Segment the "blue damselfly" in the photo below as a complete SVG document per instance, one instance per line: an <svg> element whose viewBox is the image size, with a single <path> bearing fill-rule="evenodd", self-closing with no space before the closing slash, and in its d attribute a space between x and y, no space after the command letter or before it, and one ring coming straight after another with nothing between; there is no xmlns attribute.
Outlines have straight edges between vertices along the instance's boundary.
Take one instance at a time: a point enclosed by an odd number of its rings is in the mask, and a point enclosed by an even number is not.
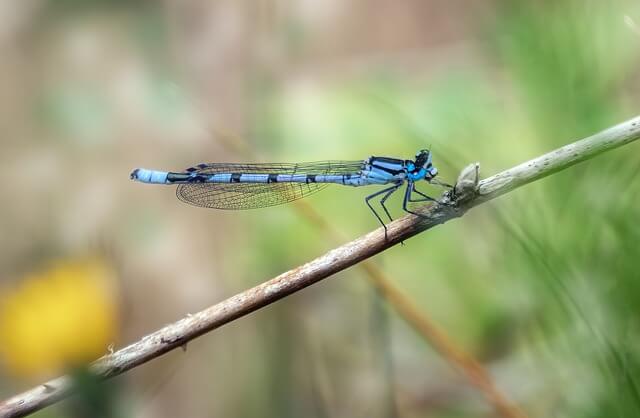
<svg viewBox="0 0 640 418"><path fill-rule="evenodd" d="M439 172L432 163L432 153L428 150L420 150L413 161L393 158L372 156L365 160L355 161L325 161L293 164L285 163L259 163L249 164L227 163L214 163L202 164L189 168L182 172L167 172L137 168L131 174L131 179L145 183L158 184L178 184L176 195L181 201L197 206L220 209L248 209L272 206L289 202L316 192L331 184L353 186L390 185L366 197L365 202L385 229L386 234L386 225L369 201L375 197L380 197L379 202L389 220L393 220L385 205L386 200L406 183L402 208L409 213L420 215L409 209L408 204L413 202L438 201L416 189L416 182L423 180L430 183L451 187L434 179ZM414 193L421 197L414 199Z"/></svg>

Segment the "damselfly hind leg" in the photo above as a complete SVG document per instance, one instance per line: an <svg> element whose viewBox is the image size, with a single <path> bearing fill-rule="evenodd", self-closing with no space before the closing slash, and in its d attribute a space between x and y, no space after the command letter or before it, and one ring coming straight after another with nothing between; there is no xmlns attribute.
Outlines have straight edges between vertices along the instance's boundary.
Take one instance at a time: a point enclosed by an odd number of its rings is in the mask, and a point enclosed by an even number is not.
<svg viewBox="0 0 640 418"><path fill-rule="evenodd" d="M370 200L375 197L387 193L381 200L382 206L390 220L392 219L389 213L383 203L392 193L398 189L400 185L394 185L374 193L370 195L365 198L365 202L382 226L383 226L385 234L385 239L388 239L387 230L387 226L379 215L370 203Z"/></svg>
<svg viewBox="0 0 640 418"><path fill-rule="evenodd" d="M401 183L397 185L392 189L385 194L380 201L379 200L381 206L385 212L390 221L394 221L393 220L388 210L385 205L386 200L403 184Z"/></svg>
<svg viewBox="0 0 640 418"><path fill-rule="evenodd" d="M391 190L380 200L380 204L384 210L388 217L391 222L393 220L385 205L385 201L395 192L402 186L402 183L398 183L396 187ZM385 239L387 239L386 230L386 226L385 229ZM400 241L400 244L404 246L404 241Z"/></svg>

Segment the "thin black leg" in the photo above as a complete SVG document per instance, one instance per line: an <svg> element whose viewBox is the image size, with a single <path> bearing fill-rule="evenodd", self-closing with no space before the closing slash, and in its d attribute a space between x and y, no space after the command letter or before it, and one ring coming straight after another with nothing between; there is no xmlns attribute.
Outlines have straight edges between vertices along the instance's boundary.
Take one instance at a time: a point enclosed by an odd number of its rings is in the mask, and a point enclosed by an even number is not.
<svg viewBox="0 0 640 418"><path fill-rule="evenodd" d="M410 201L412 192L415 188L415 186L413 182L409 182L407 185L403 201L403 210L406 212L417 216L424 217L424 216L419 213L409 210L407 206ZM417 200L419 201L423 201L428 199L423 199L425 200ZM432 200L436 200L431 198L430 198Z"/></svg>
<svg viewBox="0 0 640 418"><path fill-rule="evenodd" d="M385 205L385 201L403 184L399 184L391 190L384 196L382 198L380 201L380 205L381 205L390 221L392 221L393 220L388 210Z"/></svg>
<svg viewBox="0 0 640 418"><path fill-rule="evenodd" d="M409 194L409 202L415 202L432 201L437 202L437 200L421 192L416 189L415 183L412 183L412 192L414 192L423 197L422 199L412 199L411 196L411 191Z"/></svg>
<svg viewBox="0 0 640 418"><path fill-rule="evenodd" d="M395 192L402 186L402 183L399 183L394 189L389 191L380 201L380 204L384 210L388 217L391 222L393 220L385 205L385 201ZM405 246L404 245L404 241L400 241L401 245ZM386 231L386 226L385 229L385 238L387 238Z"/></svg>
<svg viewBox="0 0 640 418"><path fill-rule="evenodd" d="M429 183L435 185L436 185L447 188L452 189L454 188L454 186L444 182L439 181L441 180L436 179L432 179Z"/></svg>
<svg viewBox="0 0 640 418"><path fill-rule="evenodd" d="M389 194L396 190L399 186L394 184L394 185L388 188L379 191L370 195L365 198L365 202L370 209L383 227L385 232L385 240L387 237L387 228L384 222L369 202L369 200L375 197L385 193Z"/></svg>

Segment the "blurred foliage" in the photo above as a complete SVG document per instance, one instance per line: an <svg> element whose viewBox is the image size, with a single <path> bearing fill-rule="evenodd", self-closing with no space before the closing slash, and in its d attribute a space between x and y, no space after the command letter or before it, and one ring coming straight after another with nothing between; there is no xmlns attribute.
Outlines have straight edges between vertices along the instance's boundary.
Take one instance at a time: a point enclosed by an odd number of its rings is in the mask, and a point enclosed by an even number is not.
<svg viewBox="0 0 640 418"><path fill-rule="evenodd" d="M479 161L486 176L638 114L640 3L630 0L505 1L460 6L455 2L47 2L22 43L31 47L5 63L17 63L15 78L4 84L24 87L2 97L8 151L0 156L6 179L20 172L20 180L3 184L6 197L0 225L13 240L2 248L3 277L61 254L83 253L87 248L106 247L126 272L126 323L131 339L310 259L333 246L291 206L241 213L214 212L179 205L171 191L127 183L127 174L136 165L177 170L204 161L253 160L237 151L248 146L263 161L361 159L370 155L412 157L417 149L431 147L443 180L451 182L466 163ZM430 231L375 259L404 291L409 294L464 347L486 363L499 385L532 416L636 417L640 411L640 277L635 263L640 259L638 144L614 151L521 189L474 210L463 218ZM193 344L179 363L174 357L157 361L131 379L133 387L167 384L148 397L130 394L139 408L153 408L153 416L357 417L476 417L489 415L485 400L392 313L379 306L379 301L355 268L216 332ZM12 302L11 314L2 315L3 331L15 339L18 319L37 307L37 319L58 321L47 327L47 337L68 317L69 333L78 325L91 334L73 334L74 348L60 342L55 362L39 352L28 355L14 343L0 347L20 370L49 369L104 353L104 346L116 330L108 326L110 300L90 284L65 285L65 298L38 290L37 304ZM308 200L337 229L352 238L378 225L362 200L372 191L336 187L313 196ZM50 283L48 277L92 276L79 267L55 267L38 275L37 283ZM28 283L5 300L32 300L34 292L23 289L54 286ZM74 299L75 292L98 292L89 308ZM225 145L221 132L245 138L245 147ZM40 338L31 319L20 329L26 340ZM388 205L395 217L402 214L397 196ZM102 309L74 321L78 309ZM174 378L166 370L183 369ZM442 191L423 185L434 196Z"/></svg>

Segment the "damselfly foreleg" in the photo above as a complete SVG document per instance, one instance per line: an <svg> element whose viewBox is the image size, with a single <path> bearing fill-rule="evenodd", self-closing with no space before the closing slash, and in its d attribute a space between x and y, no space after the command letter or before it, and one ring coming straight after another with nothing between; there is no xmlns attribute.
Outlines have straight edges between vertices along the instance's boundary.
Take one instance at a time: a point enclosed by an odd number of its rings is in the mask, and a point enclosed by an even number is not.
<svg viewBox="0 0 640 418"><path fill-rule="evenodd" d="M422 217L426 217L426 216L414 211L410 210L408 207L408 203L413 202L433 201L437 203L441 203L435 199L423 194L419 192L415 189L415 185L413 182L409 181L406 188L402 207L405 212L418 216ZM414 191L419 194L425 197L424 199L420 199L412 200L411 195Z"/></svg>
<svg viewBox="0 0 640 418"><path fill-rule="evenodd" d="M429 182L429 183L451 189L455 188L454 187L454 186L447 183L441 181L436 178L432 178Z"/></svg>
<svg viewBox="0 0 640 418"><path fill-rule="evenodd" d="M438 200L427 195L421 192L416 189L415 183L412 183L412 186L411 191L409 194L409 202L418 202L431 201L438 202ZM412 199L412 193L414 192L424 198L418 199Z"/></svg>
<svg viewBox="0 0 640 418"><path fill-rule="evenodd" d="M431 197L423 193L416 189L415 183L413 183L412 192L412 193L410 193L409 202L414 203L427 201L431 201L435 202L439 204L447 205L451 206L451 203L445 200L439 200ZM423 197L424 198L418 199L412 199L411 195L413 192ZM447 187L450 185L445 184L444 183Z"/></svg>

